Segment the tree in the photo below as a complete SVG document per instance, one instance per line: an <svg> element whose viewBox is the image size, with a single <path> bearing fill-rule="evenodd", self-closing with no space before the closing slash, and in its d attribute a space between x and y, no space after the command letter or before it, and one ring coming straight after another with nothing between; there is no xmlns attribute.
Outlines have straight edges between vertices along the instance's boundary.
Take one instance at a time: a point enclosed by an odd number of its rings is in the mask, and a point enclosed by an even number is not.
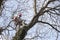
<svg viewBox="0 0 60 40"><path fill-rule="evenodd" d="M35 10L35 14L36 14L28 25L23 27L23 28L18 30L18 31L13 39L14 40L23 40L23 39L26 35L28 30L34 26L35 24L39 22L42 23L50 25L52 28L59 32L60 32L59 30L55 28L52 24L46 22L40 21L38 20L39 16L45 15L43 14L46 12L51 12L49 13L50 15L50 13L53 14L60 15L60 14L56 13L57 12L54 10L59 10L57 9L60 5L53 7L54 8L48 7L49 4L55 1L59 1L57 0L55 0L51 1L53 0L48 0L48 3L47 1L45 5L43 4L44 5L37 14L36 9L36 0L34 0L35 6L34 4ZM52 9L55 13L52 12L51 13ZM44 2L45 2L45 1L44 0ZM46 9L47 9L47 10L46 11ZM50 10L51 10L51 11L50 11Z"/></svg>
<svg viewBox="0 0 60 40"><path fill-rule="evenodd" d="M43 16L46 14L48 14L51 18L51 20L55 22L55 19L52 19L58 16L60 16L59 12L60 14L60 4L56 5L52 7L53 6L49 7L49 4L53 3L54 5L56 1L57 2L58 1L59 3L59 0L44 0L42 6L43 7L37 7L37 1L37 0L35 0L34 1L34 15L30 23L28 24L24 24L23 22L24 26L21 28L19 28L12 40L24 40L24 39L27 34L28 30L30 30L35 24L39 23L46 24L50 26L55 30L58 32L60 32L59 26L60 26L59 24L54 24L52 21L52 23L44 21L43 18L40 17ZM40 8L39 9L39 10L36 9ZM5 30L7 28L6 26ZM41 1L39 0L38 0L38 1ZM40 20L39 21L39 19L40 19ZM56 19L56 21L57 21L57 20ZM33 38L34 38L34 37L33 36Z"/></svg>

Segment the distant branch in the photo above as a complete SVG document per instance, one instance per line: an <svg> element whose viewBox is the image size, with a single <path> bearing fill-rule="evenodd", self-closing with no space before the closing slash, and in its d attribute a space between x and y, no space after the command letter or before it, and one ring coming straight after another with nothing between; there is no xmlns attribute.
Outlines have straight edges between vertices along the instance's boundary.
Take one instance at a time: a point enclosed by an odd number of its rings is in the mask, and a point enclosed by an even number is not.
<svg viewBox="0 0 60 40"><path fill-rule="evenodd" d="M0 17L2 13L1 12L1 6L3 2L3 0L0 0Z"/></svg>
<svg viewBox="0 0 60 40"><path fill-rule="evenodd" d="M55 10L55 13L54 13L50 11L49 10L50 13L56 15L60 16L60 14L58 14Z"/></svg>
<svg viewBox="0 0 60 40"><path fill-rule="evenodd" d="M0 0L0 7L1 7L3 0Z"/></svg>
<svg viewBox="0 0 60 40"><path fill-rule="evenodd" d="M3 4L4 6L4 3L8 0L0 0L0 17L2 15L2 11L4 8Z"/></svg>

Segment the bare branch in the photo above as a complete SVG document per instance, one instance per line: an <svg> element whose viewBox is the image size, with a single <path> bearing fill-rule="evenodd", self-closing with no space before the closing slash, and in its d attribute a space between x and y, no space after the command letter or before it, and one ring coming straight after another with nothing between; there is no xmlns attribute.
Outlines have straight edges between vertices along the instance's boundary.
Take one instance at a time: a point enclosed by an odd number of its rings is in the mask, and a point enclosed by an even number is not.
<svg viewBox="0 0 60 40"><path fill-rule="evenodd" d="M52 8L51 7L48 7L46 8L43 13L45 13L45 12L50 12L51 14L54 14L60 16L60 14L59 13L60 11L59 10L60 10L60 5L56 6ZM54 11L55 13L51 12ZM58 13L56 11L59 11ZM56 11L55 10L56 10Z"/></svg>
<svg viewBox="0 0 60 40"><path fill-rule="evenodd" d="M0 0L0 7L1 7L3 0Z"/></svg>
<svg viewBox="0 0 60 40"><path fill-rule="evenodd" d="M40 23L47 24L57 31L60 32L60 31L51 24L47 22L39 21L36 22Z"/></svg>
<svg viewBox="0 0 60 40"><path fill-rule="evenodd" d="M57 32L56 40L58 40L59 33Z"/></svg>
<svg viewBox="0 0 60 40"><path fill-rule="evenodd" d="M3 0L0 0L0 17L2 15L1 10L2 10L1 7Z"/></svg>
<svg viewBox="0 0 60 40"><path fill-rule="evenodd" d="M34 8L35 16L37 13L36 4L36 0L34 0Z"/></svg>
<svg viewBox="0 0 60 40"><path fill-rule="evenodd" d="M4 8L4 3L8 0L0 0L0 17L2 15L2 11Z"/></svg>
<svg viewBox="0 0 60 40"><path fill-rule="evenodd" d="M60 16L60 14L58 14L55 10L55 13L54 13L50 11L48 11L52 14L54 14Z"/></svg>
<svg viewBox="0 0 60 40"><path fill-rule="evenodd" d="M6 27L3 29L6 30L10 25L10 23L14 20L10 21Z"/></svg>
<svg viewBox="0 0 60 40"><path fill-rule="evenodd" d="M46 1L47 0L44 0L43 5L42 3L42 7L43 7Z"/></svg>

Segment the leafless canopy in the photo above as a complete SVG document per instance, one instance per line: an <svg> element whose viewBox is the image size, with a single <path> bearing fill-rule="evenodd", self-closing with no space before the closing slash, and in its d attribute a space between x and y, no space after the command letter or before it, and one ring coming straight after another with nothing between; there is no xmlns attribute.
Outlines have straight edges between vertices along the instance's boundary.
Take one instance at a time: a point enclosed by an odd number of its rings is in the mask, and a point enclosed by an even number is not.
<svg viewBox="0 0 60 40"><path fill-rule="evenodd" d="M36 1L38 0L34 0L34 14L35 14L30 23L28 24L24 24L23 28L20 28L16 33L12 40L23 40L26 35L27 35L27 31L31 28L37 23L41 23L46 24L50 26L55 30L58 32L60 32L60 30L54 26L57 26L56 24L51 24L51 23L40 20L38 20L39 18L40 17L45 14L45 13L50 15L51 18L52 14L54 15L52 16L58 15L56 16L60 16L60 4L56 6L52 7L47 6L51 3L53 3L57 1L60 1L60 0L45 0L40 10L37 12L37 5L36 7L37 3ZM4 30L6 29L11 25L9 24L13 21L10 21L6 28L2 29ZM2 4L1 2L4 0L1 0L0 4L0 8ZM59 28L60 26L60 25L58 25ZM2 30L0 33L3 32ZM58 12L57 13L57 11L58 11ZM14 29L14 28L13 27L13 29ZM0 28L0 30L1 30L1 29Z"/></svg>

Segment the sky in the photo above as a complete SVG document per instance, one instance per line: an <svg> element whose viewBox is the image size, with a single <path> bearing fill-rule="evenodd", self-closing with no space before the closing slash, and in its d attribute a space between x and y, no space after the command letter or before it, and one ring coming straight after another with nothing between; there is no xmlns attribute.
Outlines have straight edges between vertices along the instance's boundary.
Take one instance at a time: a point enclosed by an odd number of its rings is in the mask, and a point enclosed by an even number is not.
<svg viewBox="0 0 60 40"><path fill-rule="evenodd" d="M34 10L33 10L33 7L32 4L33 4L33 1L32 0L29 0L29 2L26 3L23 3L24 0L22 0L20 2L18 2L19 0L18 1L15 1L15 0L10 0L6 2L5 3L4 5L5 5L5 9L3 10L3 12L2 12L3 14L2 14L2 17L0 17L0 26L3 26L4 27L8 25L9 22L11 21L11 17L14 11L14 14L17 14L17 13L22 13L23 15L22 15L22 19L26 20L27 25L31 20L34 15ZM38 34L41 36L34 39L34 40L55 40L57 36L57 32L51 28L50 26L45 24L43 25L41 23L38 23L36 25L34 25L34 27L31 28L27 33L27 36L25 38L29 37L28 38L30 38ZM13 31L10 31L10 37L15 35L14 33L16 32L13 30ZM60 39L60 37L58 37L58 40ZM53 5L50 4L52 7ZM16 13L15 11L17 11ZM45 15L47 15L46 13ZM47 18L48 16L46 16ZM36 30L38 30L37 32ZM38 33L36 34L36 32ZM60 35L59 33L58 34ZM37 39L37 38L39 38ZM42 1L43 1L43 0ZM58 3L58 2L57 3ZM41 4L40 5L41 5ZM30 7L29 7L30 6ZM17 10L18 9L18 10ZM22 10L21 9L22 9ZM22 11L23 10L23 11ZM47 19L48 20L48 19ZM11 24L12 25L12 24ZM11 28L10 28L11 29ZM6 33L7 33L7 32ZM7 38L7 37L6 37ZM0 40L1 40L1 39ZM5 40L5 39L4 39ZM11 39L10 40L11 40Z"/></svg>

